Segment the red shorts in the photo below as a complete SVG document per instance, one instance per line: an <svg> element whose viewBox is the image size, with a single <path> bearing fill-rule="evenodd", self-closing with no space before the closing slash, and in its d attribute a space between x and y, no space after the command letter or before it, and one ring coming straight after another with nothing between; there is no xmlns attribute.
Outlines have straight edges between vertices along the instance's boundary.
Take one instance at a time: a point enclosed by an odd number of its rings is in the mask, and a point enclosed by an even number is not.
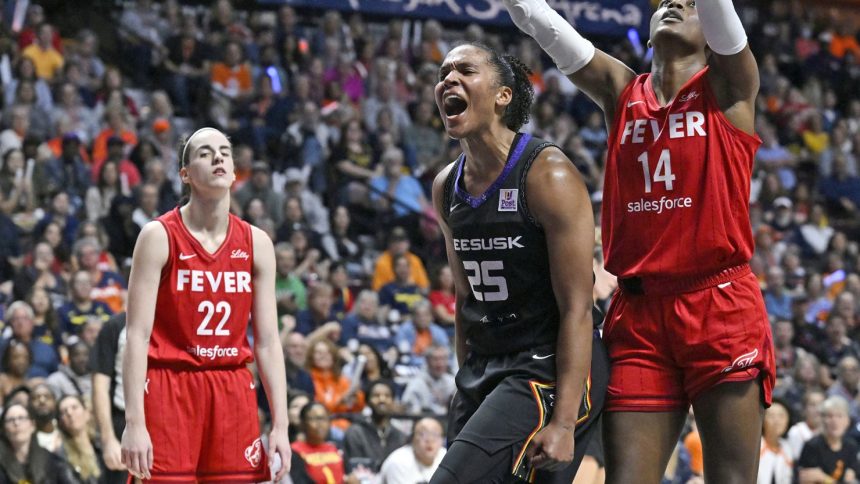
<svg viewBox="0 0 860 484"><path fill-rule="evenodd" d="M771 330L758 281L746 265L710 277L688 280L687 291L674 281L668 284L647 280L632 289L620 288L613 298L604 326L604 340L611 362L609 383L605 411L659 412L685 409L703 392L723 382L752 380L760 377L764 403L770 405L775 378L775 364Z"/></svg>
<svg viewBox="0 0 860 484"><path fill-rule="evenodd" d="M256 397L253 378L249 370L241 368L206 370L180 370L164 368L148 368L144 404L147 428L152 442L154 457L151 482L258 482L271 480L267 458L261 442Z"/></svg>

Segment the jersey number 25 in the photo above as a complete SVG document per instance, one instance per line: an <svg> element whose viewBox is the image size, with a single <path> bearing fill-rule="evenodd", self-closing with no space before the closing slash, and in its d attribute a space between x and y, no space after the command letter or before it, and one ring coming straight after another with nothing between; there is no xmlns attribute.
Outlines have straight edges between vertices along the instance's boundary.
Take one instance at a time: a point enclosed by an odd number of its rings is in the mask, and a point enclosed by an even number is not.
<svg viewBox="0 0 860 484"><path fill-rule="evenodd" d="M509 295L506 280L503 276L492 276L489 271L496 271L504 269L503 261L498 260L478 261L463 261L464 268L467 272L467 277L476 300L489 302L506 300ZM495 287L496 291L479 291L477 286L491 287Z"/></svg>

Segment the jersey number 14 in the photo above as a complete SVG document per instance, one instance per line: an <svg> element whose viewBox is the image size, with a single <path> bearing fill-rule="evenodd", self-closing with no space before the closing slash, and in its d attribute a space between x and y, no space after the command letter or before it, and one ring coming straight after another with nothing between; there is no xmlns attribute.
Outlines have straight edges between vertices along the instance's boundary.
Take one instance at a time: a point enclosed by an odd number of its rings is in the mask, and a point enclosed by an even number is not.
<svg viewBox="0 0 860 484"><path fill-rule="evenodd" d="M673 190L673 182L676 177L672 172L670 150L668 149L663 149L658 160L656 168L653 178L653 183L664 182L667 191ZM646 151L639 156L638 160L642 165L643 173L645 181L645 193L652 193L652 178L651 178L648 152Z"/></svg>

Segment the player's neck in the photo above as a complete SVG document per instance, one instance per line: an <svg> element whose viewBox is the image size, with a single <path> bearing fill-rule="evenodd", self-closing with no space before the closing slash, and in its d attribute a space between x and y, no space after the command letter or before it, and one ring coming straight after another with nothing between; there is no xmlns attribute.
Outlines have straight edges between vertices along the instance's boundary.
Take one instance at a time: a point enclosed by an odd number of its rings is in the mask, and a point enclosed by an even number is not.
<svg viewBox="0 0 860 484"><path fill-rule="evenodd" d="M516 133L506 128L500 129L492 127L467 138L462 139L460 143L465 155L467 175L474 180L495 179L504 166Z"/></svg>
<svg viewBox="0 0 860 484"><path fill-rule="evenodd" d="M192 195L191 199L185 206L180 209L184 223L190 230L195 231L217 232L226 231L229 224L230 197L226 196L217 198L209 198Z"/></svg>
<svg viewBox="0 0 860 484"><path fill-rule="evenodd" d="M698 72L705 67L706 63L704 56L687 56L679 57L659 56L655 53L651 75L651 81L655 96L661 105L668 104L675 96L684 84Z"/></svg>

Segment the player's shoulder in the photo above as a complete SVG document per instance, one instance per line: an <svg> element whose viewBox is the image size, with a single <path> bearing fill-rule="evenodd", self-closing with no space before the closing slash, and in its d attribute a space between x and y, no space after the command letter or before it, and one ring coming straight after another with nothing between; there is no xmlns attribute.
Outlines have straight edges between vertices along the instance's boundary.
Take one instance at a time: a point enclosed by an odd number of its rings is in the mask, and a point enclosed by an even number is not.
<svg viewBox="0 0 860 484"><path fill-rule="evenodd" d="M149 246L161 243L167 243L168 239L167 229L161 221L157 220L152 220L144 225L138 237L137 244L144 244L149 248Z"/></svg>
<svg viewBox="0 0 860 484"><path fill-rule="evenodd" d="M550 144L544 148L536 155L528 174L528 180L545 176L556 177L562 177L569 176L576 172L576 168L566 154L560 148L555 145Z"/></svg>
<svg viewBox="0 0 860 484"><path fill-rule="evenodd" d="M450 175L452 170L454 169L458 162L457 160L451 162L440 170L435 177L433 183L433 189L434 191L443 189L446 182Z"/></svg>

